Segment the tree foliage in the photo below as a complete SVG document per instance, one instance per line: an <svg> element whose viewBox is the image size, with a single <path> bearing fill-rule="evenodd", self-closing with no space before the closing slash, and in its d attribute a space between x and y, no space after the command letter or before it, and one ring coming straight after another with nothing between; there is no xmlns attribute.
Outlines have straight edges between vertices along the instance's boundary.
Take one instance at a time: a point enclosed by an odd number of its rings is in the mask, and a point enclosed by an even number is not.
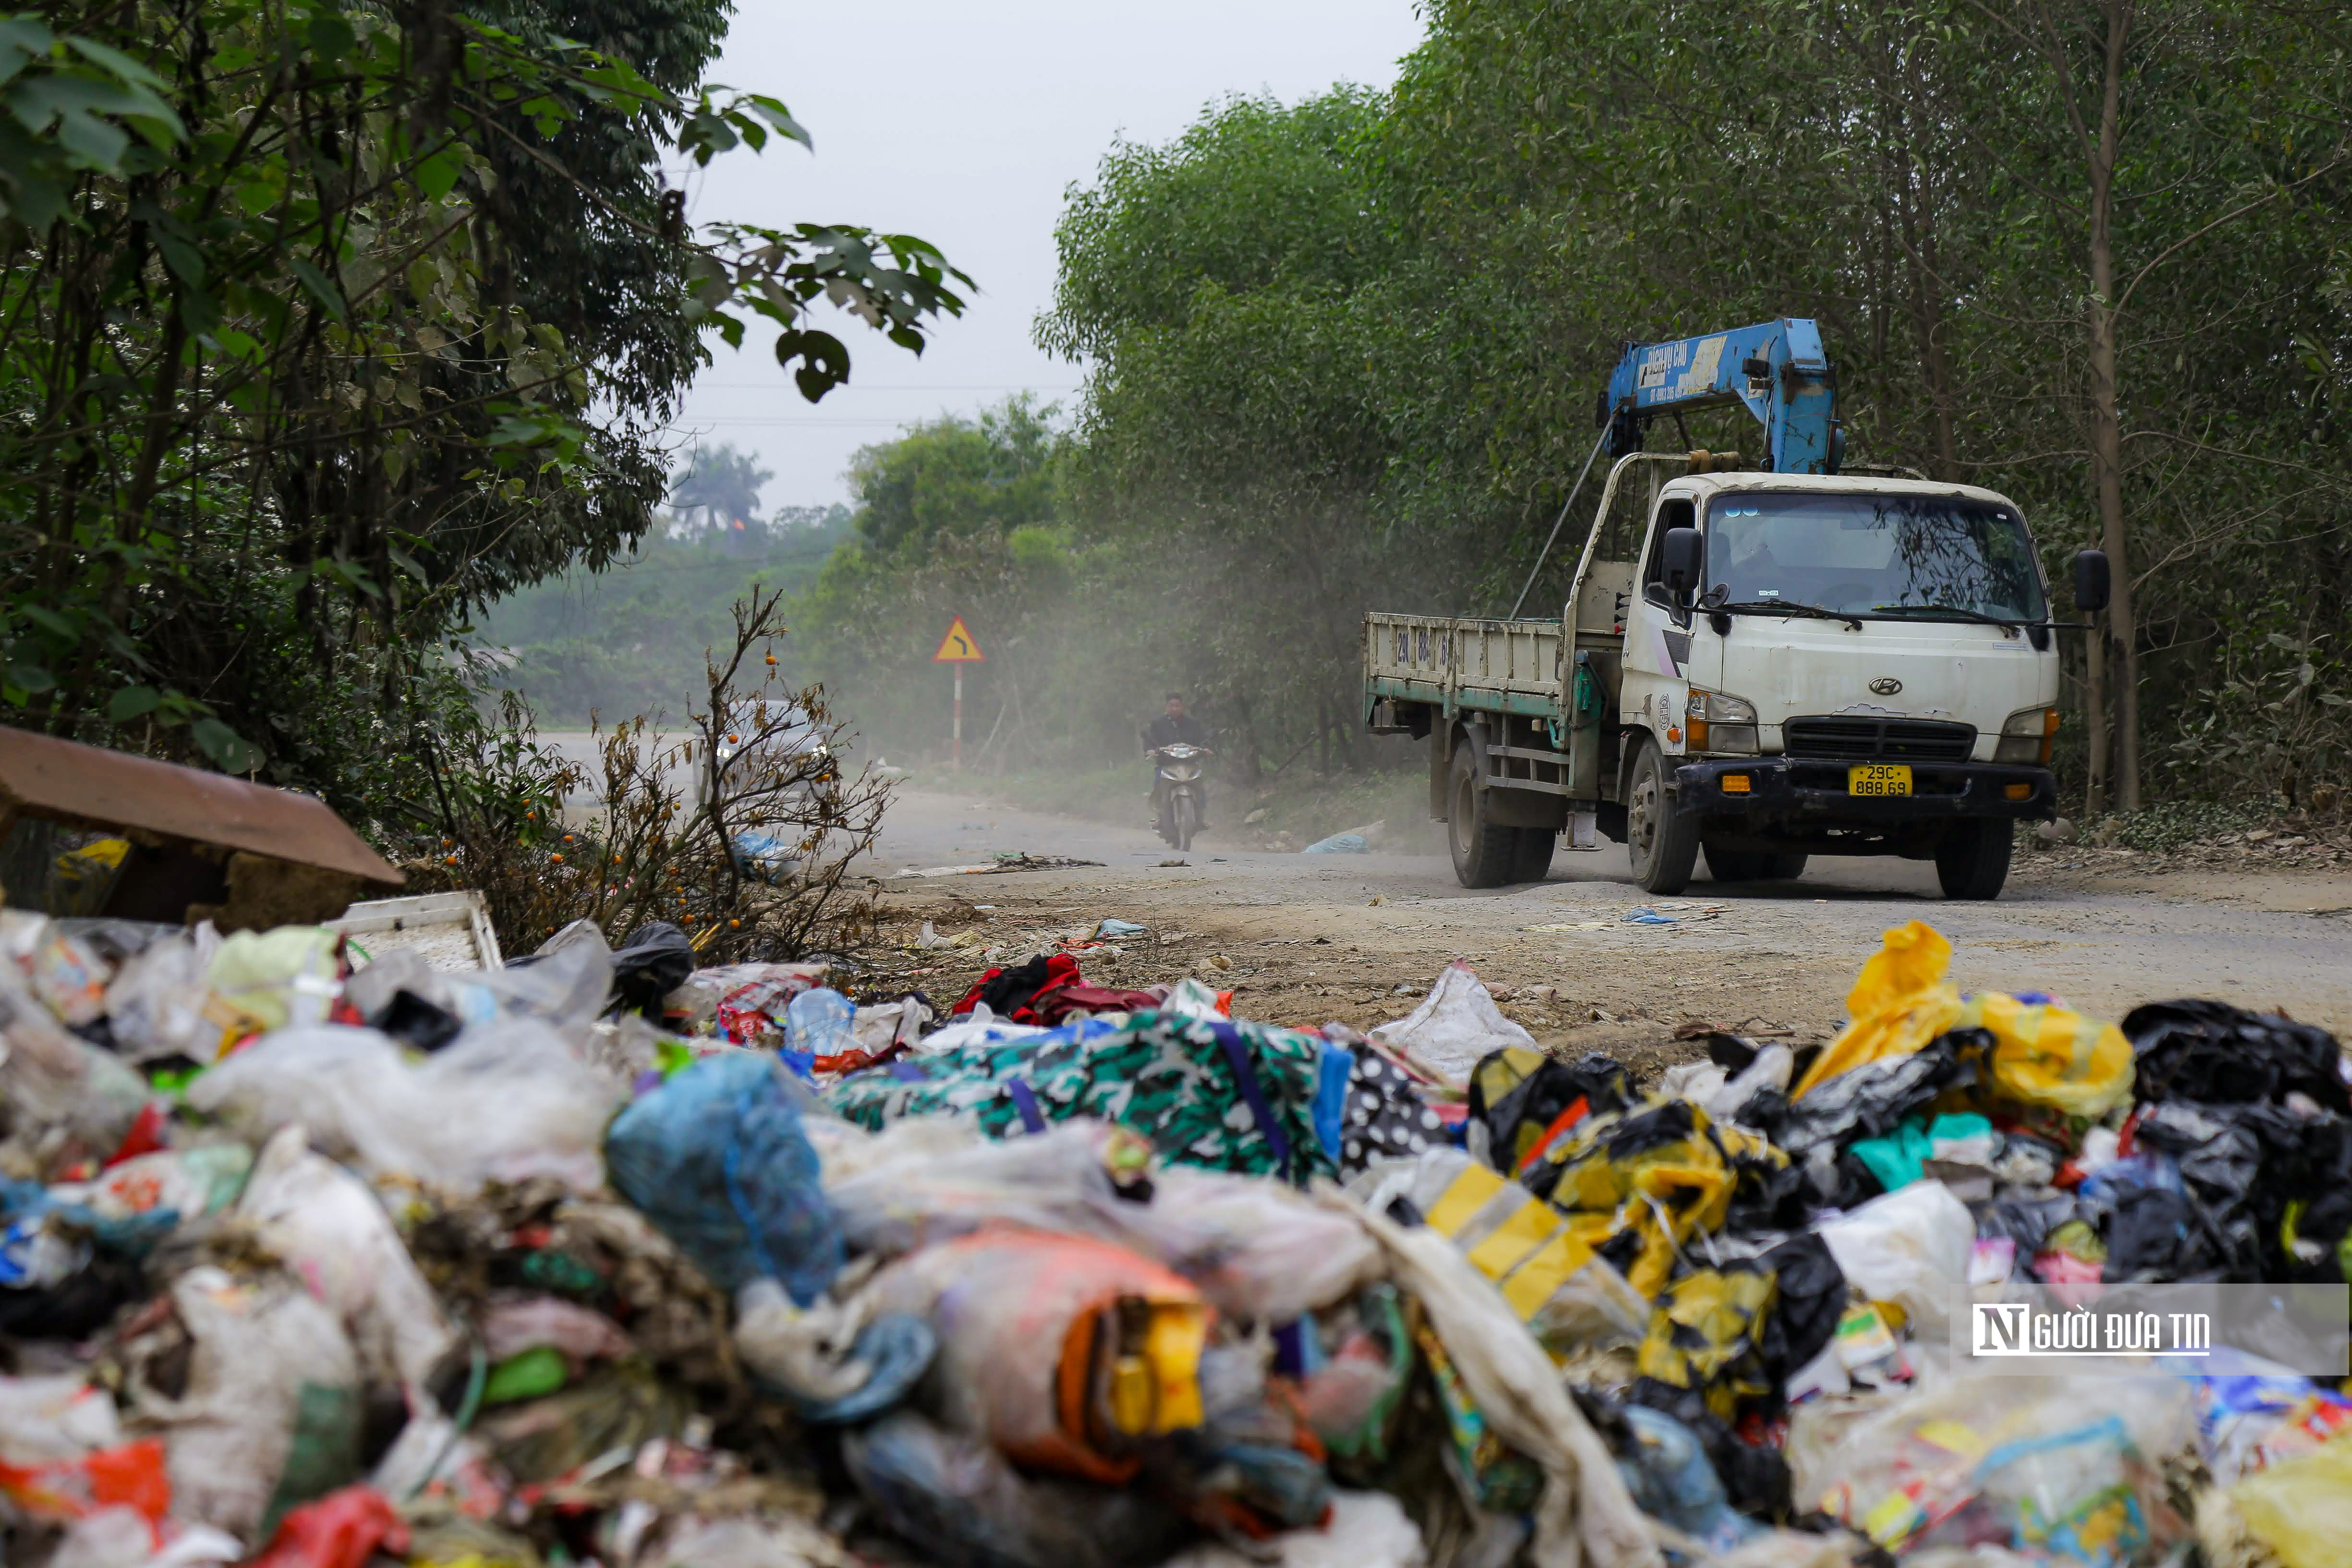
<svg viewBox="0 0 2352 1568"><path fill-rule="evenodd" d="M961 277L923 241L835 226L689 227L656 163L809 137L777 100L703 83L725 12L717 0L643 0L591 8L515 0L472 12L340 0L139 0L124 5L54 5L0 31L0 89L15 119L0 143L5 280L0 284L0 701L53 731L205 753L218 764L315 788L369 815L422 809L420 732L456 694L442 648L489 599L575 562L604 565L645 532L667 486L658 433L711 333L736 342L755 316L781 325L779 357L812 401L847 377L848 352L813 312L830 300L906 348L919 349L929 322L961 310Z"/></svg>

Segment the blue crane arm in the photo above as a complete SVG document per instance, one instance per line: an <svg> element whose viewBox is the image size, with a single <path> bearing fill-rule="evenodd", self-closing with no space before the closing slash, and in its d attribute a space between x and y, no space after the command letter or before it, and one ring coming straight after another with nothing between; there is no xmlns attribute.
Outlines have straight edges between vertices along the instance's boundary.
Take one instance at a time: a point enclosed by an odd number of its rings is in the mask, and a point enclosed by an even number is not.
<svg viewBox="0 0 2352 1568"><path fill-rule="evenodd" d="M1660 343L1629 343L1610 379L1601 411L1612 459L1641 449L1648 423L1658 414L1739 404L1763 425L1770 471L1790 473L1835 473L1842 458L1844 435L1834 415L1834 384L1816 323L1811 319L1780 319L1716 334Z"/></svg>

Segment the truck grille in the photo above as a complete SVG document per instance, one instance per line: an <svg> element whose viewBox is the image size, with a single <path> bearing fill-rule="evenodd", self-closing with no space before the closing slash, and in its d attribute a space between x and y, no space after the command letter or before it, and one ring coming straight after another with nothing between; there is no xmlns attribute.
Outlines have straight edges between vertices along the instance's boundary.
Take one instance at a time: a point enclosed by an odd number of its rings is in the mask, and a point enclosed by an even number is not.
<svg viewBox="0 0 2352 1568"><path fill-rule="evenodd" d="M1791 757L1915 762L1964 762L1969 759L1978 732L1973 726L1942 721L1853 717L1811 717L1788 720L1783 728L1785 752Z"/></svg>

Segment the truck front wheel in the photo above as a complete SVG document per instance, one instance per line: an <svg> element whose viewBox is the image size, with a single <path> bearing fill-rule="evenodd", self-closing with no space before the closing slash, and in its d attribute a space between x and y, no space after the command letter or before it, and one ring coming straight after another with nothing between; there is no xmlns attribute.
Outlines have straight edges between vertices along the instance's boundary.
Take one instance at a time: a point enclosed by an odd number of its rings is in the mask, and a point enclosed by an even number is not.
<svg viewBox="0 0 2352 1568"><path fill-rule="evenodd" d="M1644 742L1634 766L1632 788L1627 800L1627 846L1633 877L1648 891L1669 896L1684 891L1692 877L1700 846L1699 823L1696 815L1676 813L1667 789L1666 763L1654 742Z"/></svg>
<svg viewBox="0 0 2352 1568"><path fill-rule="evenodd" d="M2008 820L1975 818L1951 824L1937 845L1936 861L1940 886L1946 897L1958 900L1989 900L1999 897L2010 868L2015 831Z"/></svg>
<svg viewBox="0 0 2352 1568"><path fill-rule="evenodd" d="M1486 809L1474 747L1465 743L1456 749L1450 771L1448 828L1449 847L1458 881L1467 889L1508 886L1519 873L1522 850L1519 829L1493 823Z"/></svg>

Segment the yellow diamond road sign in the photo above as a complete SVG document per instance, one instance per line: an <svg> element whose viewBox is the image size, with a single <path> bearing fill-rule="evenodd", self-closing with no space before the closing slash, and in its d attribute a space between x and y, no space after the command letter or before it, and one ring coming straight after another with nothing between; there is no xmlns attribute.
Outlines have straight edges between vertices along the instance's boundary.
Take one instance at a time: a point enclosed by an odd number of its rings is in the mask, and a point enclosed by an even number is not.
<svg viewBox="0 0 2352 1568"><path fill-rule="evenodd" d="M971 663L984 662L985 658L959 614L945 636L933 658L932 662L957 663Z"/></svg>

